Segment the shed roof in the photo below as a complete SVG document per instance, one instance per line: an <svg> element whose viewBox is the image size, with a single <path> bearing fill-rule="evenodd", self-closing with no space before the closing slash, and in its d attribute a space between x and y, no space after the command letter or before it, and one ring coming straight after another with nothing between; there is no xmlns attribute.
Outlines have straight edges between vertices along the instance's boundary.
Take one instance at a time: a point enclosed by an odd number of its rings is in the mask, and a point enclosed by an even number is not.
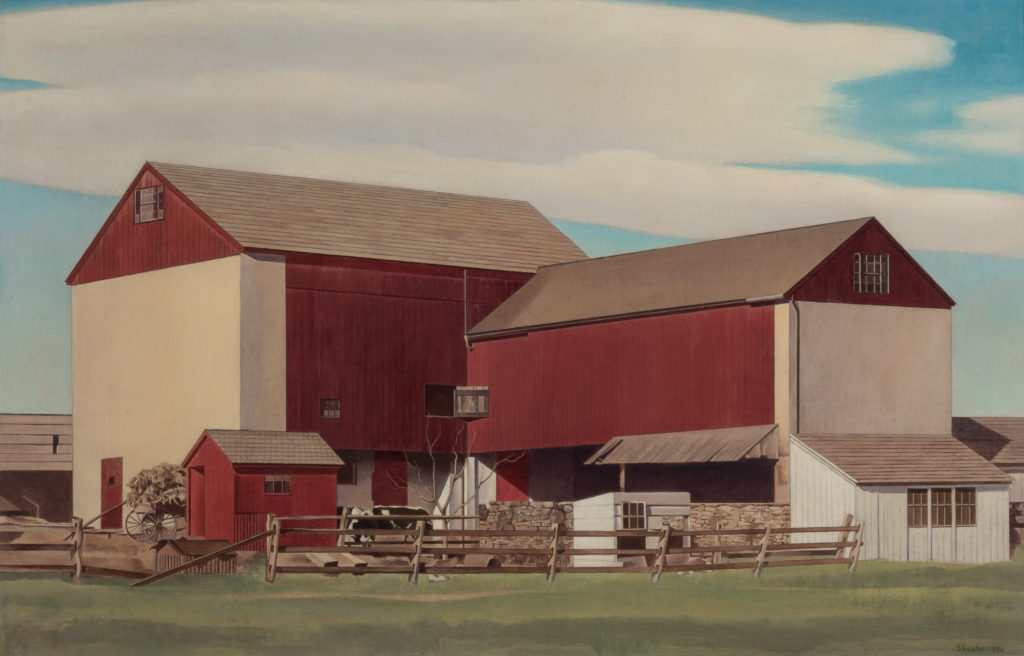
<svg viewBox="0 0 1024 656"><path fill-rule="evenodd" d="M954 436L970 448L996 465L1015 469L1024 467L1024 417L954 417L952 421L952 431Z"/></svg>
<svg viewBox="0 0 1024 656"><path fill-rule="evenodd" d="M244 248L276 250L487 269L533 272L538 266L584 258L585 254L528 202L306 178L151 162L150 166Z"/></svg>
<svg viewBox="0 0 1024 656"><path fill-rule="evenodd" d="M1010 477L950 435L874 435L852 434L798 434L796 439L839 468L860 485L905 485L1010 483Z"/></svg>
<svg viewBox="0 0 1024 656"><path fill-rule="evenodd" d="M339 466L345 464L318 433L306 432L234 430L221 430L209 429L203 433L214 441L229 460L235 464L313 465Z"/></svg>
<svg viewBox="0 0 1024 656"><path fill-rule="evenodd" d="M540 269L536 276L470 331L470 335L479 336L538 327L633 315L674 309L734 302L781 295L789 291L841 245L875 219L870 217L839 222L702 242L548 266Z"/></svg>
<svg viewBox="0 0 1024 656"><path fill-rule="evenodd" d="M694 463L713 462L729 462L758 457L777 457L777 445L778 425L774 424L654 434L614 437L587 460L586 464Z"/></svg>

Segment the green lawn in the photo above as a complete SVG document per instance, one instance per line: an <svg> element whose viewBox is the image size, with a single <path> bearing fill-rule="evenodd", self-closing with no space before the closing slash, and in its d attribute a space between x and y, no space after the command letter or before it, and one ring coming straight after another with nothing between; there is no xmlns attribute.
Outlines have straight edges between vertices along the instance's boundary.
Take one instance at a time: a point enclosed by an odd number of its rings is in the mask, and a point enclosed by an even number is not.
<svg viewBox="0 0 1024 656"><path fill-rule="evenodd" d="M78 588L54 576L6 576L0 579L0 653L138 654L621 654L958 653L958 646L1002 649L986 653L1024 654L1024 562L960 566L863 562L852 576L843 565L766 570L758 580L745 570L683 576L668 574L655 586L643 575L562 575L551 585L540 575L467 575L411 586L399 575L340 576L280 575L274 584L263 583L262 575L175 577L135 590L122 581L90 580Z"/></svg>

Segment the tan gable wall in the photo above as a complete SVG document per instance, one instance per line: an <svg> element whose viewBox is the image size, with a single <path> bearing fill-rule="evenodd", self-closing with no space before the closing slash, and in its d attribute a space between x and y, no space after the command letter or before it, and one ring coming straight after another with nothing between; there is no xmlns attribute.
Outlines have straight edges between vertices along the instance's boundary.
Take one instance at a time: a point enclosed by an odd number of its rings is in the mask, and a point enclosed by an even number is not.
<svg viewBox="0 0 1024 656"><path fill-rule="evenodd" d="M100 510L100 459L123 456L125 485L139 469L163 462L180 463L204 428L240 428L240 295L241 257L236 256L79 285L72 287L72 347L74 428L76 439L74 459L74 513L89 518Z"/></svg>
<svg viewBox="0 0 1024 656"><path fill-rule="evenodd" d="M951 349L951 310L828 303L799 302L799 433L898 433L949 434L952 414Z"/></svg>

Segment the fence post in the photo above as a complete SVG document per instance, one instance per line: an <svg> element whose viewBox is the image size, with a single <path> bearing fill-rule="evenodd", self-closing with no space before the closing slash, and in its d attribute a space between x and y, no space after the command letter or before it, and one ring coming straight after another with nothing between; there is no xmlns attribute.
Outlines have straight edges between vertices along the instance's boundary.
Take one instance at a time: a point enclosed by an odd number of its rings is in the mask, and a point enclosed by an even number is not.
<svg viewBox="0 0 1024 656"><path fill-rule="evenodd" d="M667 552L671 530L671 528L667 520L664 519L661 534L659 538L659 552L656 559L655 566L656 569L652 575L651 581L655 584L659 582L667 559Z"/></svg>
<svg viewBox="0 0 1024 656"><path fill-rule="evenodd" d="M71 578L71 583L76 585L80 584L84 566L83 559L84 541L83 520L79 517L73 517L73 525L72 564L75 568Z"/></svg>
<svg viewBox="0 0 1024 656"><path fill-rule="evenodd" d="M339 530L343 530L347 529L348 513L349 509L346 507L342 509L342 513L338 523ZM340 533L339 534L336 541L336 546L344 546L347 536L346 534Z"/></svg>
<svg viewBox="0 0 1024 656"><path fill-rule="evenodd" d="M853 548L852 556L852 560L848 568L851 573L855 571L859 558L860 549L862 542L862 536L863 522L858 522L857 529L855 535L855 541L856 543Z"/></svg>
<svg viewBox="0 0 1024 656"><path fill-rule="evenodd" d="M719 549L712 552L712 564L719 564L722 559L722 553ZM721 548L722 544L722 536L716 533L712 546ZM715 522L715 530L718 531L722 530L723 526L722 519Z"/></svg>
<svg viewBox="0 0 1024 656"><path fill-rule="evenodd" d="M275 581L280 540L281 522L272 514L268 514L267 519L267 531L273 531L267 539L266 570L265 581L273 583Z"/></svg>
<svg viewBox="0 0 1024 656"><path fill-rule="evenodd" d="M764 563L770 539L770 525L766 526L764 535L762 539L759 553L757 557L755 567L753 573L754 577L759 577Z"/></svg>
<svg viewBox="0 0 1024 656"><path fill-rule="evenodd" d="M854 518L852 514L846 514L844 521L843 526L849 526L851 530ZM850 530L841 531L839 541L841 543L848 541ZM834 558L840 558L846 547L840 546L836 550Z"/></svg>
<svg viewBox="0 0 1024 656"><path fill-rule="evenodd" d="M551 554L549 559L548 566L549 570L547 576L547 582L553 582L556 574L558 551L558 544L559 526L557 522L552 522Z"/></svg>
<svg viewBox="0 0 1024 656"><path fill-rule="evenodd" d="M425 527L425 521L420 519L417 523L417 534L413 545L415 550L411 565L411 572L409 577L409 581L414 584L418 584L418 577L422 552Z"/></svg>

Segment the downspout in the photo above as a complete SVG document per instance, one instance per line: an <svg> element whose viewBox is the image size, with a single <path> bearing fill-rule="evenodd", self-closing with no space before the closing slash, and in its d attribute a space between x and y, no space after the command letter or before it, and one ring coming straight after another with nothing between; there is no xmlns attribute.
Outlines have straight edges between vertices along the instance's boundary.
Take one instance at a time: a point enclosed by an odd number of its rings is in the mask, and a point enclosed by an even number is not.
<svg viewBox="0 0 1024 656"><path fill-rule="evenodd" d="M468 271L464 269L463 291L464 291L463 307L464 321L464 342L468 351L472 351L473 349L468 337Z"/></svg>

